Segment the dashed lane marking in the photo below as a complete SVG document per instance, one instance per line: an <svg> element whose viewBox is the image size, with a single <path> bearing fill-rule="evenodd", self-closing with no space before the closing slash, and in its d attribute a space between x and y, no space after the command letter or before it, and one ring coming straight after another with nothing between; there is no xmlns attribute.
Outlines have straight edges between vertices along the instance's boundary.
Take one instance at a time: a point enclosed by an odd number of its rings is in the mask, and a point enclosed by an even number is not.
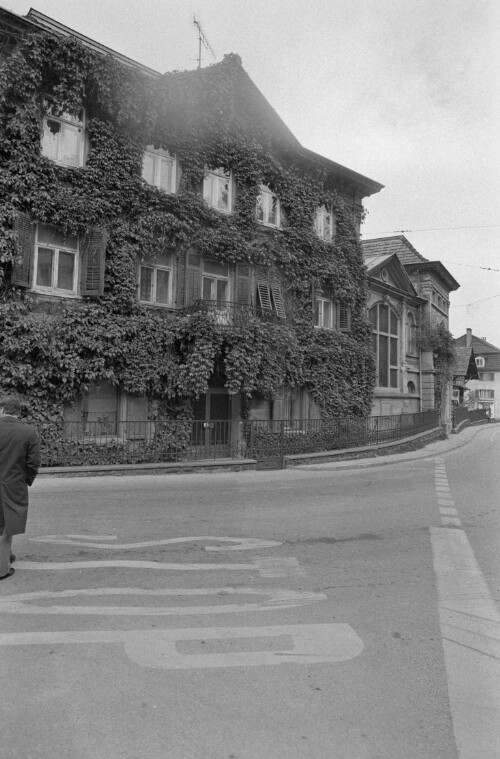
<svg viewBox="0 0 500 759"><path fill-rule="evenodd" d="M440 504L441 527L430 528L434 568L437 580L439 615L448 685L449 699L457 749L460 759L500 758L500 614L478 564L451 497L446 508ZM440 459L436 461L436 471L445 472L444 462Z"/></svg>

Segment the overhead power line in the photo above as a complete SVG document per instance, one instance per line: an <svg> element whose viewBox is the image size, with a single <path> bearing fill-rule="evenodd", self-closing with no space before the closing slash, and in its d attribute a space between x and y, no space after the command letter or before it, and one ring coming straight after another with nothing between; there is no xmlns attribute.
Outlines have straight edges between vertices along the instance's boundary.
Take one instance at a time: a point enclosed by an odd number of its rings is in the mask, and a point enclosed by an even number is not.
<svg viewBox="0 0 500 759"><path fill-rule="evenodd" d="M446 263L457 266L463 266L471 268L476 268L489 271L500 272L500 269L496 269L494 268L477 265L463 264L461 263L448 261L440 259L443 263Z"/></svg>
<svg viewBox="0 0 500 759"><path fill-rule="evenodd" d="M496 294L487 298L471 302L471 303L460 305L451 304L452 309L453 308L469 308L469 307L477 304L486 302L496 298L500 297L500 293Z"/></svg>

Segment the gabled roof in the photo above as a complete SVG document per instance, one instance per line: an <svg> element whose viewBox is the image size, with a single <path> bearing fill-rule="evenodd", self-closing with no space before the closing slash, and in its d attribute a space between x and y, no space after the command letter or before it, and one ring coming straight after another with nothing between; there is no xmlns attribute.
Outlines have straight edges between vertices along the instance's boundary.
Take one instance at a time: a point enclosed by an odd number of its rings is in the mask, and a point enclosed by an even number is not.
<svg viewBox="0 0 500 759"><path fill-rule="evenodd" d="M500 372L500 349L481 338L471 335L471 346L474 352L475 357L484 357L485 361L485 366L481 368L484 371L489 371ZM466 346L467 340L467 334L466 334L456 339L455 343L459 347Z"/></svg>
<svg viewBox="0 0 500 759"><path fill-rule="evenodd" d="M297 160L322 169L330 175L345 189L362 198L369 196L380 191L383 185L329 159L303 147L252 80L241 65L241 59L237 54L225 55L223 61L206 68L220 71L223 77L224 66L232 65L232 71L236 75L239 95L237 105L239 113L234 115L240 122L255 124L260 130L264 129L273 135L276 147L288 152ZM146 75L155 78L161 78L162 74L129 58L86 36L31 8L23 21L29 23L32 28L74 38L83 45L103 55L110 55L125 66L136 68ZM177 72L181 75L191 74L196 77L200 69L189 72Z"/></svg>
<svg viewBox="0 0 500 759"><path fill-rule="evenodd" d="M453 377L463 377L465 381L472 379L479 379L479 375L478 373L472 346L456 346L455 349L456 357L453 372Z"/></svg>
<svg viewBox="0 0 500 759"><path fill-rule="evenodd" d="M471 345L474 350L475 356L482 355L488 353L496 353L500 354L500 349L486 341L484 338L479 338L472 334L471 337ZM465 334L456 339L456 344L459 346L466 346L467 342L467 334Z"/></svg>
<svg viewBox="0 0 500 759"><path fill-rule="evenodd" d="M427 261L411 244L403 235L399 235L368 240L362 240L363 255L367 256L390 254L396 253L402 264Z"/></svg>
<svg viewBox="0 0 500 759"><path fill-rule="evenodd" d="M403 235L361 241L364 258L368 258L377 255L390 254L396 254L401 262L409 272L416 271L423 271L432 273L442 284L447 291L452 291L458 289L460 285L446 268L440 261L430 261L420 254Z"/></svg>
<svg viewBox="0 0 500 759"><path fill-rule="evenodd" d="M400 294L405 294L410 295L415 298L418 297L414 287L409 277L399 259L396 253L369 257L365 261L368 278L371 283L376 283L388 290L399 291Z"/></svg>

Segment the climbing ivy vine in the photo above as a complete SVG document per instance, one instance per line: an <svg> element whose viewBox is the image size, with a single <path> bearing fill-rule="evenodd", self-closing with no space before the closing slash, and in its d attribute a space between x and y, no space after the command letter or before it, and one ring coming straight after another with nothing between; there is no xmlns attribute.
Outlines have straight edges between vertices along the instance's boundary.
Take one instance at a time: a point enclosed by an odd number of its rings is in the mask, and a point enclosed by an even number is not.
<svg viewBox="0 0 500 759"><path fill-rule="evenodd" d="M232 54L214 66L191 72L173 72L154 78L98 54L72 39L37 33L20 42L0 69L0 346L2 365L0 385L29 395L34 418L52 420L92 382L105 379L131 394L146 394L163 402L171 414L187 412L190 402L206 391L216 361L222 356L227 388L231 394L241 393L244 398L274 396L282 386L306 386L325 416L368 413L370 407L374 373L364 312L366 283L362 255L355 231L360 211L331 185L320 170L313 170L276 144L271 130L254 118L241 94L241 61ZM136 264L138 258L166 251L186 251L190 246L223 262L257 264L278 269L286 279L292 311L286 322L270 324L250 315L245 326L215 324L207 315L166 312L141 306L137 301ZM57 225L68 233L86 236L92 227L105 227L109 233L104 294L96 300L50 303L38 300L10 284L9 272L19 255L14 223L18 212L28 213L33 220ZM60 167L43 156L39 146L45 114L78 113L85 108L89 150L85 168ZM149 143L177 154L182 170L179 191L171 195L146 184L140 176L143 151ZM234 215L223 216L207 207L198 191L207 165L232 171L238 188ZM312 287L328 286L332 296L350 305L352 330L346 334L312 328ZM255 202L262 182L279 195L287 219L283 231L260 232L255 217ZM332 206L338 222L335 243L325 243L316 236L312 222L317 206Z"/></svg>

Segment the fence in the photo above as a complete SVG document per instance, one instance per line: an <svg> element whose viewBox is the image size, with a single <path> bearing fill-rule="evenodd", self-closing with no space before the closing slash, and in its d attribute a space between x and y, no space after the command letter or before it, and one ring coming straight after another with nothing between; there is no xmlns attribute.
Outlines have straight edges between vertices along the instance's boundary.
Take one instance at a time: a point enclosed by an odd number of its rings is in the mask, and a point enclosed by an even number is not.
<svg viewBox="0 0 500 759"><path fill-rule="evenodd" d="M488 410L486 408L470 409L466 406L454 406L452 410L452 420L453 430L463 423L470 424L474 422L487 421L489 420Z"/></svg>
<svg viewBox="0 0 500 759"><path fill-rule="evenodd" d="M154 463L229 458L272 459L294 454L310 453L391 442L439 426L439 414L435 410L420 413L361 418L263 421L249 420L230 421L168 420L115 422L111 431L99 421L63 422L57 425L46 425L41 430L43 466L64 466Z"/></svg>

